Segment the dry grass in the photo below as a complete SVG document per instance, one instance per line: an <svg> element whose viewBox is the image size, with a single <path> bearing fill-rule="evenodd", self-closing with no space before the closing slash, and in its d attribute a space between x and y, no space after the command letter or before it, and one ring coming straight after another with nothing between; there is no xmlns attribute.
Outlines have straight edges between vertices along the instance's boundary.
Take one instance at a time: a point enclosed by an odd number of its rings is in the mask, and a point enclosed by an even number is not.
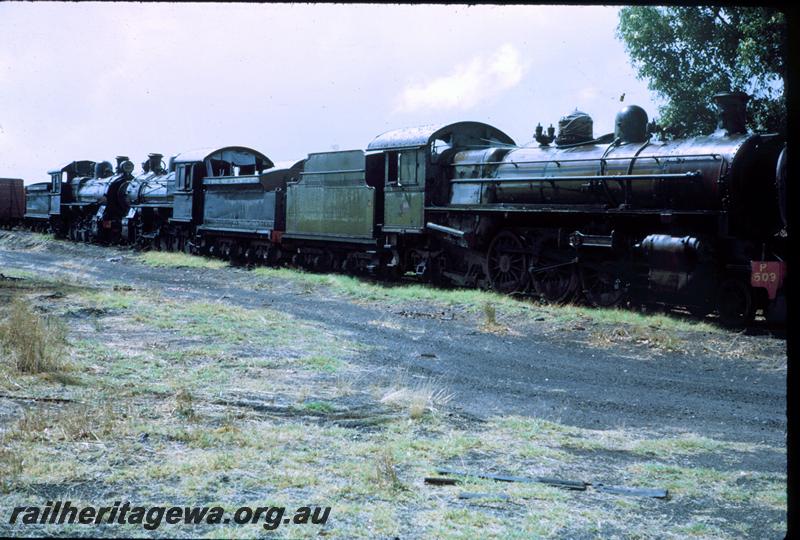
<svg viewBox="0 0 800 540"><path fill-rule="evenodd" d="M398 491L405 491L408 489L400 480L397 473L397 464L391 451L384 449L375 457L375 479L378 484L389 487L390 489Z"/></svg>
<svg viewBox="0 0 800 540"><path fill-rule="evenodd" d="M488 326L497 326L496 315L496 309L494 305L490 303L486 303L484 306L484 315L485 319L484 323Z"/></svg>
<svg viewBox="0 0 800 540"><path fill-rule="evenodd" d="M124 435L119 428L122 422L123 415L113 409L109 401L97 405L71 404L59 408L39 407L25 410L6 435L7 440L52 444L60 442L95 441L105 440L110 437Z"/></svg>
<svg viewBox="0 0 800 540"><path fill-rule="evenodd" d="M196 414L193 405L193 397L187 389L183 388L176 394L175 398L174 413L188 420L192 420L196 418Z"/></svg>
<svg viewBox="0 0 800 540"><path fill-rule="evenodd" d="M19 453L5 447L5 441L0 437L0 492L6 493L10 492L14 484L15 479L23 472L23 461L22 457Z"/></svg>
<svg viewBox="0 0 800 540"><path fill-rule="evenodd" d="M634 344L646 347L657 352L683 352L685 348L685 342L673 332L653 326L619 326L610 330L603 330L592 333L590 341L592 345L604 348L608 348L623 344Z"/></svg>
<svg viewBox="0 0 800 540"><path fill-rule="evenodd" d="M402 381L406 377L401 377L401 383L394 386L387 391L380 400L381 403L400 409L406 409L411 419L419 419L429 412L434 414L452 400L453 395L433 381L429 380L409 386L404 385Z"/></svg>
<svg viewBox="0 0 800 540"><path fill-rule="evenodd" d="M63 323L55 319L44 317L35 313L26 300L17 297L12 303L6 320L0 324L0 345L5 357L17 372L32 374L60 371L68 367L64 360L66 352L66 329Z"/></svg>
<svg viewBox="0 0 800 540"><path fill-rule="evenodd" d="M483 306L483 319L482 324L479 325L479 330L483 332L499 335L509 335L507 334L519 335L518 332L511 330L508 326L498 323L497 318L497 309L494 303L487 302Z"/></svg>

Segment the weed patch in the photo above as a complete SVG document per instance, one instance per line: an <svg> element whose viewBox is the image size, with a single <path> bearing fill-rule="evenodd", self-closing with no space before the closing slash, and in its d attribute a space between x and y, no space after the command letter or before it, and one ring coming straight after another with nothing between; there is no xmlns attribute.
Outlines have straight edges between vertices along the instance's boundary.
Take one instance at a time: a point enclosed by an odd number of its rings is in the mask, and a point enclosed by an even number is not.
<svg viewBox="0 0 800 540"><path fill-rule="evenodd" d="M194 399L190 392L184 388L177 393L175 397L174 413L188 420L193 420L197 417L193 405Z"/></svg>
<svg viewBox="0 0 800 540"><path fill-rule="evenodd" d="M406 492L407 488L400 480L397 473L397 465L393 455L389 450L385 450L377 454L374 461L375 467L375 480L378 484L386 486L393 490Z"/></svg>
<svg viewBox="0 0 800 540"><path fill-rule="evenodd" d="M220 260L205 257L190 255L179 252L168 252L148 251L138 256L138 259L145 264L155 267L166 268L195 268L218 269L226 267L226 263Z"/></svg>
<svg viewBox="0 0 800 540"><path fill-rule="evenodd" d="M301 405L301 410L321 414L328 414L333 412L334 410L333 406L329 403L321 401L309 401L311 402L306 402Z"/></svg>
<svg viewBox="0 0 800 540"><path fill-rule="evenodd" d="M50 444L59 442L96 441L125 436L125 431L122 427L129 414L116 411L109 402L96 405L71 404L55 409L43 406L26 410L5 435L7 440Z"/></svg>
<svg viewBox="0 0 800 540"><path fill-rule="evenodd" d="M340 369L342 365L341 361L332 357L320 355L315 355L306 357L301 360L302 364L314 370L330 373L334 373Z"/></svg>
<svg viewBox="0 0 800 540"><path fill-rule="evenodd" d="M594 332L590 340L593 345L605 348L615 347L621 344L637 344L659 352L685 352L686 342L674 332L657 326L648 324L647 326L638 325L620 326L610 329Z"/></svg>
<svg viewBox="0 0 800 540"><path fill-rule="evenodd" d="M35 313L27 301L18 298L13 301L5 321L0 324L0 347L11 366L18 372L30 374L53 372L65 369L67 365L64 359L67 350L65 325L56 319L44 317Z"/></svg>

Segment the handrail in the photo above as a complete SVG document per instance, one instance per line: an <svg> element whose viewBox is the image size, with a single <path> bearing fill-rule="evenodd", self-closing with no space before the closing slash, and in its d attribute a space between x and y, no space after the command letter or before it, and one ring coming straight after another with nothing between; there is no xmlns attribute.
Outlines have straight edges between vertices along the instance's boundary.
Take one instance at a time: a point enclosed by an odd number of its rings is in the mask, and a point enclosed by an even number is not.
<svg viewBox="0 0 800 540"><path fill-rule="evenodd" d="M469 184L514 183L549 182L560 182L582 180L590 181L621 180L641 180L664 179L697 179L703 175L698 171L693 172L681 173L648 174L628 175L604 175L556 176L543 176L520 178L485 178L453 179L450 183Z"/></svg>
<svg viewBox="0 0 800 540"><path fill-rule="evenodd" d="M519 161L498 161L464 162L452 163L453 166L472 165L497 165L506 164L511 165L549 163L554 163L558 166L560 163L587 162L597 162L601 160L641 160L645 159L662 160L672 159L678 161L688 158L699 158L703 157L715 160L722 159L720 154L712 153L707 154L669 155L637 156L620 156L583 158L561 159L556 158L543 160Z"/></svg>

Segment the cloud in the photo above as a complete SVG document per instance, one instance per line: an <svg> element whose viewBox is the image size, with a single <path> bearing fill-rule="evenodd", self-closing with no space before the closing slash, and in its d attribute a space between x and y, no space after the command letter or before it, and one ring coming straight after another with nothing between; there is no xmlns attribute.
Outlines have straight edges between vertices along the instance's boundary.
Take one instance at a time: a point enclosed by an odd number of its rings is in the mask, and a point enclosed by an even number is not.
<svg viewBox="0 0 800 540"><path fill-rule="evenodd" d="M408 85L398 96L396 109L401 112L409 112L427 109L469 109L485 99L499 94L517 85L522 79L525 69L518 50L512 44L505 44L491 55L480 55L467 63L457 66L451 74L437 78L425 83Z"/></svg>

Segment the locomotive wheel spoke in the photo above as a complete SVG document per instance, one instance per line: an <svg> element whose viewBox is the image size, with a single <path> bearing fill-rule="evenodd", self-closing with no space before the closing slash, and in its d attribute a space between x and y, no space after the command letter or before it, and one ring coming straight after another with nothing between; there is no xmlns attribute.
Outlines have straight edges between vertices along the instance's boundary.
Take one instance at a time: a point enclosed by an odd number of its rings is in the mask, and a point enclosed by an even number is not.
<svg viewBox="0 0 800 540"><path fill-rule="evenodd" d="M581 265L580 274L584 295L588 303L595 307L611 307L619 304L625 296L625 290L615 272L611 269L589 264L590 265Z"/></svg>
<svg viewBox="0 0 800 540"><path fill-rule="evenodd" d="M515 234L510 231L502 231L495 238L489 247L487 258L487 272L491 287L498 292L507 293L518 292L524 290L528 283L527 264L527 258L524 246L521 239Z"/></svg>
<svg viewBox="0 0 800 540"><path fill-rule="evenodd" d="M571 300L578 290L580 281L575 264L571 264L572 255L559 248L555 238L546 237L539 240L536 245L536 254L534 258L534 269L531 274L534 289L540 297L550 303L558 304L565 303ZM555 267L536 272L535 268L545 268L555 266Z"/></svg>

